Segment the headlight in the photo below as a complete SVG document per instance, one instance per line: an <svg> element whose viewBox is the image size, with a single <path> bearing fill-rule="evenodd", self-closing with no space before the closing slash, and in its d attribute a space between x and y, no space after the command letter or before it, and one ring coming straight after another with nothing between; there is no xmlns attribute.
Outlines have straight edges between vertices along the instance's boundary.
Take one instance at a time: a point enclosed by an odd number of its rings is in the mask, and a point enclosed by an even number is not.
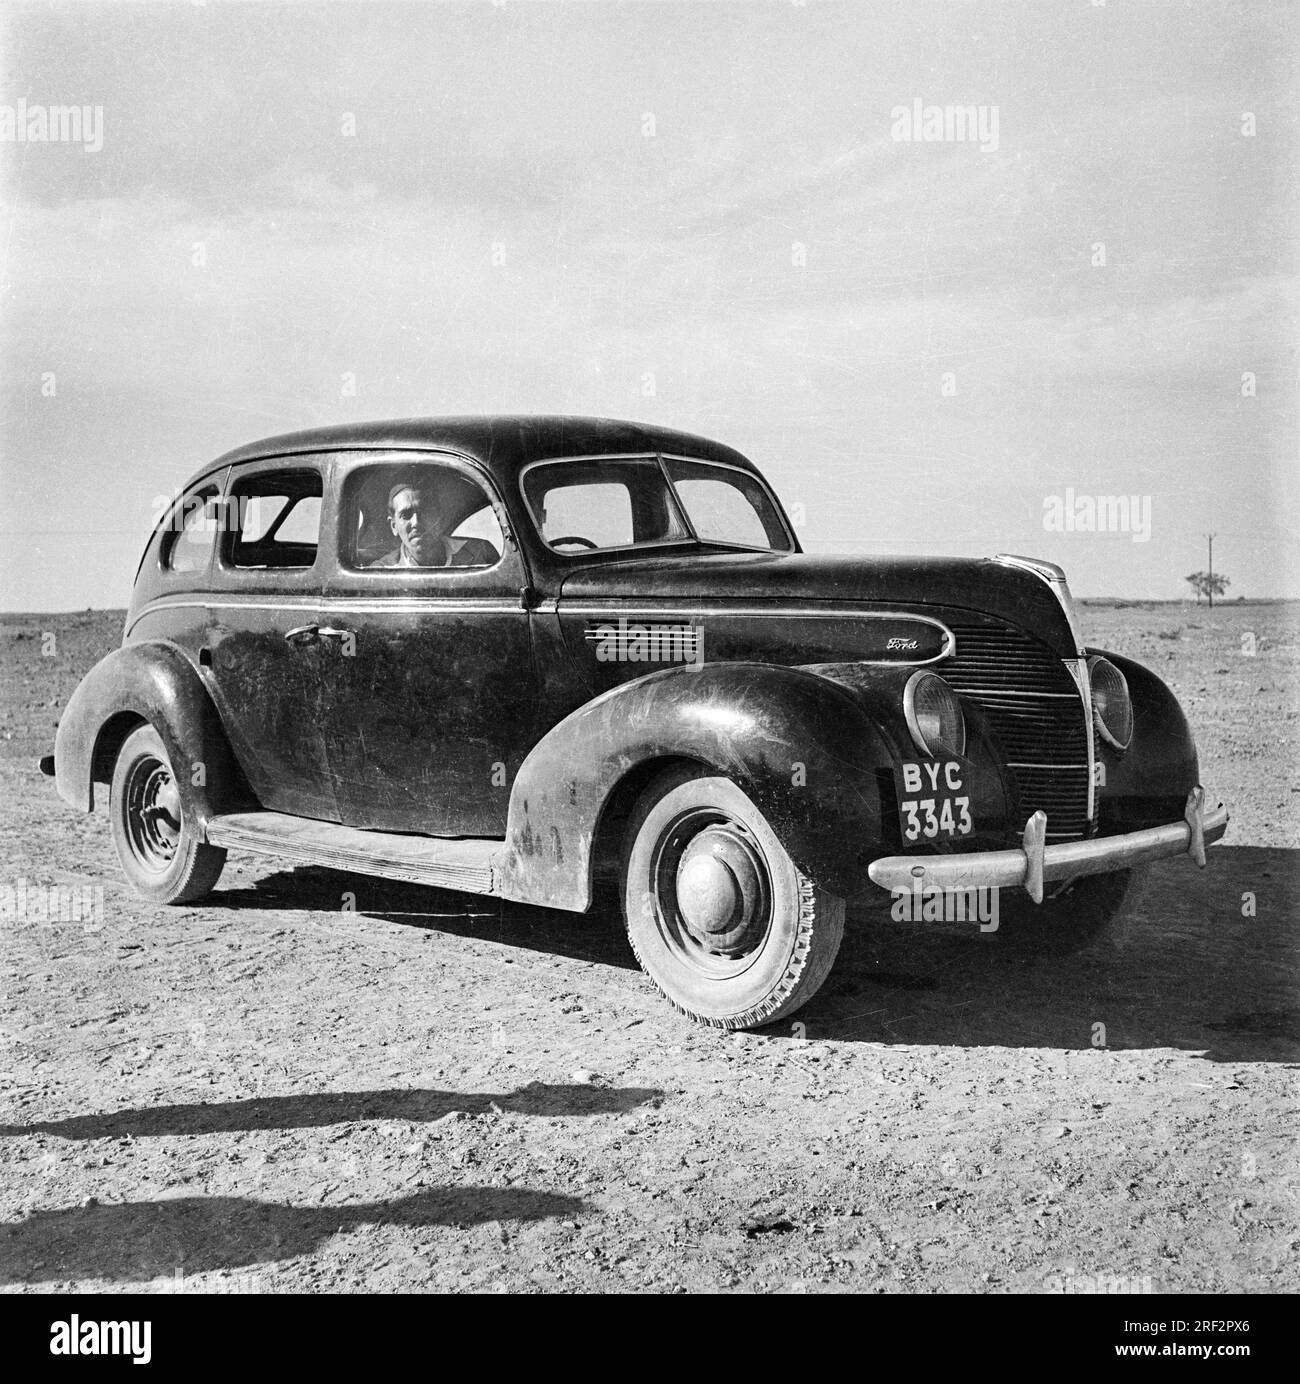
<svg viewBox="0 0 1300 1384"><path fill-rule="evenodd" d="M1131 698L1127 683L1122 673L1113 663L1101 656L1092 656L1088 660L1094 723L1102 739L1116 750L1122 752L1128 748L1133 733L1134 721Z"/></svg>
<svg viewBox="0 0 1300 1384"><path fill-rule="evenodd" d="M939 676L926 670L912 675L905 687L903 696L904 712L908 727L917 746L923 754L933 757L964 757L966 745L966 727L960 702L954 690Z"/></svg>

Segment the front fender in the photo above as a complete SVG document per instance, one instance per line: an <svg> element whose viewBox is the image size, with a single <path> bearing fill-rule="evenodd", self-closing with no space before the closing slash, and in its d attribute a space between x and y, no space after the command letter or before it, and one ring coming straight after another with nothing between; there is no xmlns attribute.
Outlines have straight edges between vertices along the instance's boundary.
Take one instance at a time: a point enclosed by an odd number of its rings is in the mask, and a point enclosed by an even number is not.
<svg viewBox="0 0 1300 1384"><path fill-rule="evenodd" d="M892 765L891 751L859 699L846 687L802 669L754 663L730 663L660 670L614 688L573 712L539 742L522 764L511 791L501 882L507 897L581 911L591 898L593 845L604 807L619 781L638 766L657 759L692 759L737 782L756 803L801 871L842 897L861 892L882 835L882 788L877 772Z"/></svg>
<svg viewBox="0 0 1300 1384"><path fill-rule="evenodd" d="M975 830L968 836L941 841L922 840L911 847L903 840L899 825L897 784L892 772L878 775L885 809L882 846L893 853L931 854L936 850L968 851L1000 848L1013 842L1012 821L1021 815L1017 787L1006 771L1006 758L980 705L971 698L961 698L967 733L965 755L957 757L963 791L967 796ZM914 666L885 667L857 664L802 665L806 669L849 688L892 751L891 769L905 761L923 764L944 762L919 753L901 711L905 685L916 670Z"/></svg>
<svg viewBox="0 0 1300 1384"><path fill-rule="evenodd" d="M90 670L73 693L55 734L55 775L57 790L66 801L85 812L93 809L96 773L103 777L105 740L137 718L152 724L168 749L183 807L204 830L209 818L244 802L242 782L217 711L196 669L178 646L164 640L128 644L110 653Z"/></svg>
<svg viewBox="0 0 1300 1384"><path fill-rule="evenodd" d="M1101 768L1098 797L1101 834L1133 831L1180 820L1188 792L1200 782L1196 744L1184 713L1171 689L1155 673L1130 659L1100 649L1088 649L1088 653L1103 656L1121 670L1128 684L1134 712L1134 732L1128 749L1121 754L1106 744L1099 734L1095 739Z"/></svg>

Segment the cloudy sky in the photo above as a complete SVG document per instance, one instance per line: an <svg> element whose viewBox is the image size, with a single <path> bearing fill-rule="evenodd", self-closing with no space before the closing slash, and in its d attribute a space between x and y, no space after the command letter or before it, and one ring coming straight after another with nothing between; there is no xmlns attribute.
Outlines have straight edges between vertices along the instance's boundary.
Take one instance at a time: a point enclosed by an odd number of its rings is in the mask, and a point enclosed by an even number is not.
<svg viewBox="0 0 1300 1384"><path fill-rule="evenodd" d="M1205 558L1206 530L1234 594L1299 596L1297 425L1297 9L1285 5L1062 0L1039 3L490 3L7 5L0 13L0 329L0 608L53 609L124 604L157 498L225 448L273 432L358 418L468 412L566 412L646 419L719 437L751 455L805 519L800 535L811 550L1035 553L1065 563L1077 594L1176 597ZM1046 531L1045 503L1067 495L1149 497L1151 536ZM996 106L997 141L903 141L896 107ZM102 107L102 147L17 139L19 103Z"/></svg>

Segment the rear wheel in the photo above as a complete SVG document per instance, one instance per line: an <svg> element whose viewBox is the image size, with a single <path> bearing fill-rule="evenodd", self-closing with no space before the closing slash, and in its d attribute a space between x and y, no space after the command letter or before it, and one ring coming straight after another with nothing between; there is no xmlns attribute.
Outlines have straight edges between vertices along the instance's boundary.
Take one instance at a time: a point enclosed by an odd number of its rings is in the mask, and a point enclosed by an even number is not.
<svg viewBox="0 0 1300 1384"><path fill-rule="evenodd" d="M141 726L127 738L118 754L110 791L111 832L123 869L133 887L144 896L162 903L184 903L203 897L215 886L226 860L226 851L201 841L196 824L185 815L165 745L153 726Z"/></svg>
<svg viewBox="0 0 1300 1384"><path fill-rule="evenodd" d="M843 936L845 901L821 888L798 869L755 804L735 782L689 766L660 776L644 793L630 820L623 878L624 907L631 944L643 969L663 994L686 1015L705 1024L731 1030L768 1024L795 1012L813 996L830 971Z"/></svg>

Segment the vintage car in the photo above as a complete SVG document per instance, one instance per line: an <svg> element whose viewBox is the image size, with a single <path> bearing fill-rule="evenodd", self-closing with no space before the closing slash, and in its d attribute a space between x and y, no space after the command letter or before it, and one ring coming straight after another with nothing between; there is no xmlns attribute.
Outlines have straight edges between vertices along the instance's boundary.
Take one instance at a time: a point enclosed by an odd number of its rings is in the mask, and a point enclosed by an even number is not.
<svg viewBox="0 0 1300 1384"><path fill-rule="evenodd" d="M1202 865L1228 814L1205 804L1193 738L1174 695L1141 665L1085 646L1062 570L1048 562L1007 555L981 559L810 557L760 471L731 447L660 427L579 417L493 417L392 421L296 433L245 446L203 467L157 522L137 572L122 645L90 671L71 698L43 767L67 802L86 812L106 786L113 838L130 883L154 901L189 903L213 889L229 848L583 913L602 879L618 877L631 945L650 979L686 1015L728 1030L789 1016L822 985L841 943L847 900L990 889L1020 898L1020 933L1082 942L1120 910L1136 867L1184 851Z"/></svg>

